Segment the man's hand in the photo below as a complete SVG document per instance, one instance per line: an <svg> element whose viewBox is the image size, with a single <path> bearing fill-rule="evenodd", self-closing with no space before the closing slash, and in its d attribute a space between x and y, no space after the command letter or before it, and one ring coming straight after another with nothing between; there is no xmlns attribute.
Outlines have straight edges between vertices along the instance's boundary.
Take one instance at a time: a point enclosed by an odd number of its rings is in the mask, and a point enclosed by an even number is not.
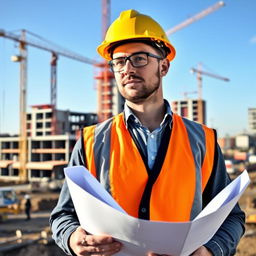
<svg viewBox="0 0 256 256"><path fill-rule="evenodd" d="M104 235L98 236L100 235L91 235L87 234L85 230L81 227L78 227L71 235L69 241L69 245L70 247L77 256L84 256L88 255L99 256L109 256L114 254L121 250L121 244L113 239L112 237Z"/></svg>

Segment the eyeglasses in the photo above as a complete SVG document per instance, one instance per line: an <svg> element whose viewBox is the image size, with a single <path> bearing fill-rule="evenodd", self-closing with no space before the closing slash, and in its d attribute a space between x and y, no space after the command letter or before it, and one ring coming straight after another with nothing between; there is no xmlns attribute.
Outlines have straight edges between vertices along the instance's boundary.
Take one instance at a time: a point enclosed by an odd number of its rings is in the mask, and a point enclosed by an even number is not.
<svg viewBox="0 0 256 256"><path fill-rule="evenodd" d="M108 62L113 72L122 72L126 64L127 60L129 60L132 66L136 68L143 67L147 65L148 63L148 57L152 57L158 59L158 60L162 60L163 58L161 57L148 52L136 52L126 57L119 57L114 59Z"/></svg>

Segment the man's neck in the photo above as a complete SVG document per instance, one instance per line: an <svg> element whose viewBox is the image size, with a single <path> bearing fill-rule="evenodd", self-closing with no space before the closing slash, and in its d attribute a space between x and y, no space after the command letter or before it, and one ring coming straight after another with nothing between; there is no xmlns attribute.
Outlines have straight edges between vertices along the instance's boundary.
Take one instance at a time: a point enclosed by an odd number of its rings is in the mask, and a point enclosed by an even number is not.
<svg viewBox="0 0 256 256"><path fill-rule="evenodd" d="M164 99L163 101L147 104L148 103L136 104L131 102L127 102L127 104L133 111L136 116L140 121L144 127L146 127L151 131L152 131L159 127L164 117L165 113Z"/></svg>

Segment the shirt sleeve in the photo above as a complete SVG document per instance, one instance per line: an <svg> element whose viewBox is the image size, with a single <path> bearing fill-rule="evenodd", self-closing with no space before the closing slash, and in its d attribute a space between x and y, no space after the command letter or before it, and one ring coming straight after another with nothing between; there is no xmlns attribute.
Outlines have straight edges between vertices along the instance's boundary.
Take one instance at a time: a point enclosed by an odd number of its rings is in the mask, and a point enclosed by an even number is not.
<svg viewBox="0 0 256 256"><path fill-rule="evenodd" d="M244 233L245 229L244 225L245 221L245 215L237 203L226 219L212 238L204 245L216 256L224 256L235 255L237 246L241 237ZM205 206L224 188L231 182L231 180L226 170L225 164L221 150L217 144L217 146L215 157L215 165L208 183L203 193L203 205Z"/></svg>
<svg viewBox="0 0 256 256"><path fill-rule="evenodd" d="M74 255L72 251L69 247L69 239L71 234L75 231L78 226L80 226L74 207L69 191L66 181L65 181L61 190L58 202L56 206L53 210L50 216L50 225L52 230L53 238L58 246L68 255ZM81 139L79 139L76 144L74 148L70 159L69 166L85 165Z"/></svg>

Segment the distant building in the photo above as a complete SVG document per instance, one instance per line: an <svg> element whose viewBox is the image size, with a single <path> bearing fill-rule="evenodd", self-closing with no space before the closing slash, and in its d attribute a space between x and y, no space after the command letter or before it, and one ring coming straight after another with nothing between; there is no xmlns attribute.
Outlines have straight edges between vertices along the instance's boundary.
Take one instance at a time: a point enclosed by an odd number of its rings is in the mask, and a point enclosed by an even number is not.
<svg viewBox="0 0 256 256"><path fill-rule="evenodd" d="M47 136L42 136L28 137L27 142L27 153L28 161L26 165L26 168L28 172L28 179L31 181L36 181L39 179L46 177L51 177L53 170L67 165L70 156L70 152L72 149L76 141L75 135L51 135ZM19 170L20 166L19 157L19 137L8 137L4 138L0 138L0 180L11 181L19 181Z"/></svg>
<svg viewBox="0 0 256 256"><path fill-rule="evenodd" d="M75 112L67 110L66 111L60 110L56 110L54 116L54 111L51 105L46 104L42 105L33 105L31 111L27 113L27 136L38 136L59 135L68 134L75 135L76 131L84 126L93 124L97 123L97 115L94 113L85 113Z"/></svg>
<svg viewBox="0 0 256 256"><path fill-rule="evenodd" d="M237 148L243 151L247 151L247 152L251 149L255 150L256 148L256 136L248 134L240 134L236 136L236 148Z"/></svg>
<svg viewBox="0 0 256 256"><path fill-rule="evenodd" d="M43 178L52 176L52 171L57 170L66 166L69 160L71 152L77 139L77 132L80 128L97 123L97 115L94 113L84 113L68 111L56 110L54 115L53 110L51 105L38 105L36 106L32 106L32 111L27 113L27 162L26 166L29 181L37 181ZM19 136L8 136L4 137L0 136L0 180L13 181L19 181L19 170L20 166L19 159Z"/></svg>
<svg viewBox="0 0 256 256"><path fill-rule="evenodd" d="M256 108L249 108L248 111L248 120L249 132L255 134L256 134Z"/></svg>
<svg viewBox="0 0 256 256"><path fill-rule="evenodd" d="M248 150L250 146L251 142L250 136L247 134L240 134L236 136L236 148L243 150Z"/></svg>
<svg viewBox="0 0 256 256"><path fill-rule="evenodd" d="M178 114L182 116L183 117L185 117L190 120L195 121L199 123L206 124L206 103L204 100L192 99L183 99L185 100L181 100L173 101L171 105L172 105L172 108L173 112Z"/></svg>
<svg viewBox="0 0 256 256"><path fill-rule="evenodd" d="M235 137L225 136L227 137L219 138L218 139L218 143L220 147L223 151L225 150L234 149L235 147Z"/></svg>

